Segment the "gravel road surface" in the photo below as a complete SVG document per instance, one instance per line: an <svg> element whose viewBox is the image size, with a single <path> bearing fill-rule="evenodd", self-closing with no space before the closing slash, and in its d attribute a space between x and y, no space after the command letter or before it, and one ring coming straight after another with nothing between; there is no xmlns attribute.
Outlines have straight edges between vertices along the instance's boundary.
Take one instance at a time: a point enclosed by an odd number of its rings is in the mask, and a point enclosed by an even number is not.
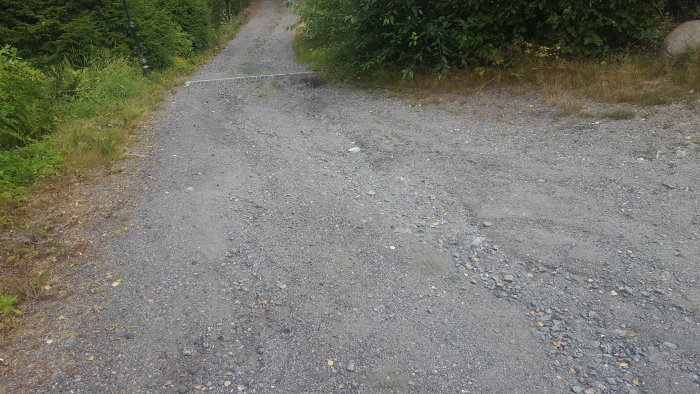
<svg viewBox="0 0 700 394"><path fill-rule="evenodd" d="M100 265L83 267L84 276L99 289L79 299L83 309L67 317L54 342L23 352L22 362L48 366L52 373L13 383L1 391L94 392L211 392L600 393L700 393L700 130L698 113L679 105L639 109L634 120L554 116L557 109L532 96L492 93L463 97L440 96L429 102L327 82L316 76L296 76L249 82L224 82L179 88L144 127L138 148L147 153L140 169L141 192L104 231L119 232L100 243ZM231 44L191 79L200 80L306 71L293 61L289 29L294 19L280 0L260 0L253 16Z"/></svg>

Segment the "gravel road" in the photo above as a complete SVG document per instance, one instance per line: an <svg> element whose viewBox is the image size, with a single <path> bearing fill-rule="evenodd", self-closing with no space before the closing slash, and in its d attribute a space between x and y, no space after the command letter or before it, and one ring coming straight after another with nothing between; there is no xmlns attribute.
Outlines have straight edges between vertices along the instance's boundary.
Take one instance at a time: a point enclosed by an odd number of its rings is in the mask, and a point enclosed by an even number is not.
<svg viewBox="0 0 700 394"><path fill-rule="evenodd" d="M557 109L532 96L492 93L464 97L442 96L428 102L327 82L316 76L297 76L250 82L229 82L181 87L143 128L140 147L148 147L140 171L141 192L121 214L123 220L105 223L106 230L120 233L101 242L101 265L84 267L85 278L103 287L79 299L84 311L66 318L73 336L55 332L56 343L40 345L22 357L44 360L53 374L13 383L11 391L132 392L212 392L601 393L700 393L700 130L698 113L677 105L639 109L634 120L554 116ZM290 26L294 21L281 0L260 0L256 11L236 39L192 80L306 71L292 59Z"/></svg>

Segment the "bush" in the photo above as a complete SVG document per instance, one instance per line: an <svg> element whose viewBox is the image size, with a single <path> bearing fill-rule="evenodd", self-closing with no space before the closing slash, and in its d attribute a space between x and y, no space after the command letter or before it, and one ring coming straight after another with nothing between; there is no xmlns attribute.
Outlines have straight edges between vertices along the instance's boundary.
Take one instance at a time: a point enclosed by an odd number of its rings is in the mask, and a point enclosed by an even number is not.
<svg viewBox="0 0 700 394"><path fill-rule="evenodd" d="M0 202L10 201L23 194L27 186L38 177L50 175L57 175L59 167L63 163L63 159L54 153L51 147L48 143L35 143L28 146L7 151L0 151Z"/></svg>
<svg viewBox="0 0 700 394"><path fill-rule="evenodd" d="M50 96L46 77L43 73L33 68L29 64L18 57L16 49L8 46L0 48L0 149L5 149L27 144L53 129L53 121Z"/></svg>
<svg viewBox="0 0 700 394"><path fill-rule="evenodd" d="M212 24L212 13L205 0L159 0L158 6L168 11L172 17L173 21L178 24L182 31L186 33L191 41L194 50L199 51L209 48L213 44L215 36L215 31Z"/></svg>
<svg viewBox="0 0 700 394"><path fill-rule="evenodd" d="M539 47L556 48L558 53L569 56L599 56L613 49L627 48L653 42L658 37L657 24L662 12L654 12L658 0L594 0L582 2L577 0L517 0L505 2L488 0L307 0L291 2L294 10L299 13L305 25L304 31L308 39L316 40L321 45L316 55L320 61L354 73L379 67L396 66L410 71L419 65L428 65L440 71L467 64L497 62L501 59L504 48L518 47L525 43Z"/></svg>

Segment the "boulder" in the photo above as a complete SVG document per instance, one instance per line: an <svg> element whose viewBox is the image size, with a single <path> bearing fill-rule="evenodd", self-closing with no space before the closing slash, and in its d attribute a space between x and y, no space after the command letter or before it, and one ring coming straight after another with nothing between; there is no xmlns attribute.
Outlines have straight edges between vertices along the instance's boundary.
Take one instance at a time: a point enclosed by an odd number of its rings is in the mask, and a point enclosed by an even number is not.
<svg viewBox="0 0 700 394"><path fill-rule="evenodd" d="M693 20L681 24L666 37L663 42L662 53L669 58L675 58L690 50L700 50L700 20Z"/></svg>

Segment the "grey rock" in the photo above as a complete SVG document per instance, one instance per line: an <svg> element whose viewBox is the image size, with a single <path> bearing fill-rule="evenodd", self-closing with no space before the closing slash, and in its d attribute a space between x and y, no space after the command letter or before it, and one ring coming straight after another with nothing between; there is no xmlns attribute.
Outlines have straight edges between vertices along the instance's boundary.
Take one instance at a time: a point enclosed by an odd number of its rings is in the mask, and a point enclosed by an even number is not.
<svg viewBox="0 0 700 394"><path fill-rule="evenodd" d="M676 58L688 51L698 49L700 49L700 20L694 20L683 23L677 27L664 39L662 47L662 53L669 58Z"/></svg>
<svg viewBox="0 0 700 394"><path fill-rule="evenodd" d="M584 389L583 387L579 386L573 386L572 388L571 386L571 391L578 394L583 393Z"/></svg>
<svg viewBox="0 0 700 394"><path fill-rule="evenodd" d="M678 349L678 346L675 344L671 342L666 341L661 344L662 347L674 350Z"/></svg>
<svg viewBox="0 0 700 394"><path fill-rule="evenodd" d="M481 224L485 227L492 227L493 225L493 223L489 221L485 221Z"/></svg>

